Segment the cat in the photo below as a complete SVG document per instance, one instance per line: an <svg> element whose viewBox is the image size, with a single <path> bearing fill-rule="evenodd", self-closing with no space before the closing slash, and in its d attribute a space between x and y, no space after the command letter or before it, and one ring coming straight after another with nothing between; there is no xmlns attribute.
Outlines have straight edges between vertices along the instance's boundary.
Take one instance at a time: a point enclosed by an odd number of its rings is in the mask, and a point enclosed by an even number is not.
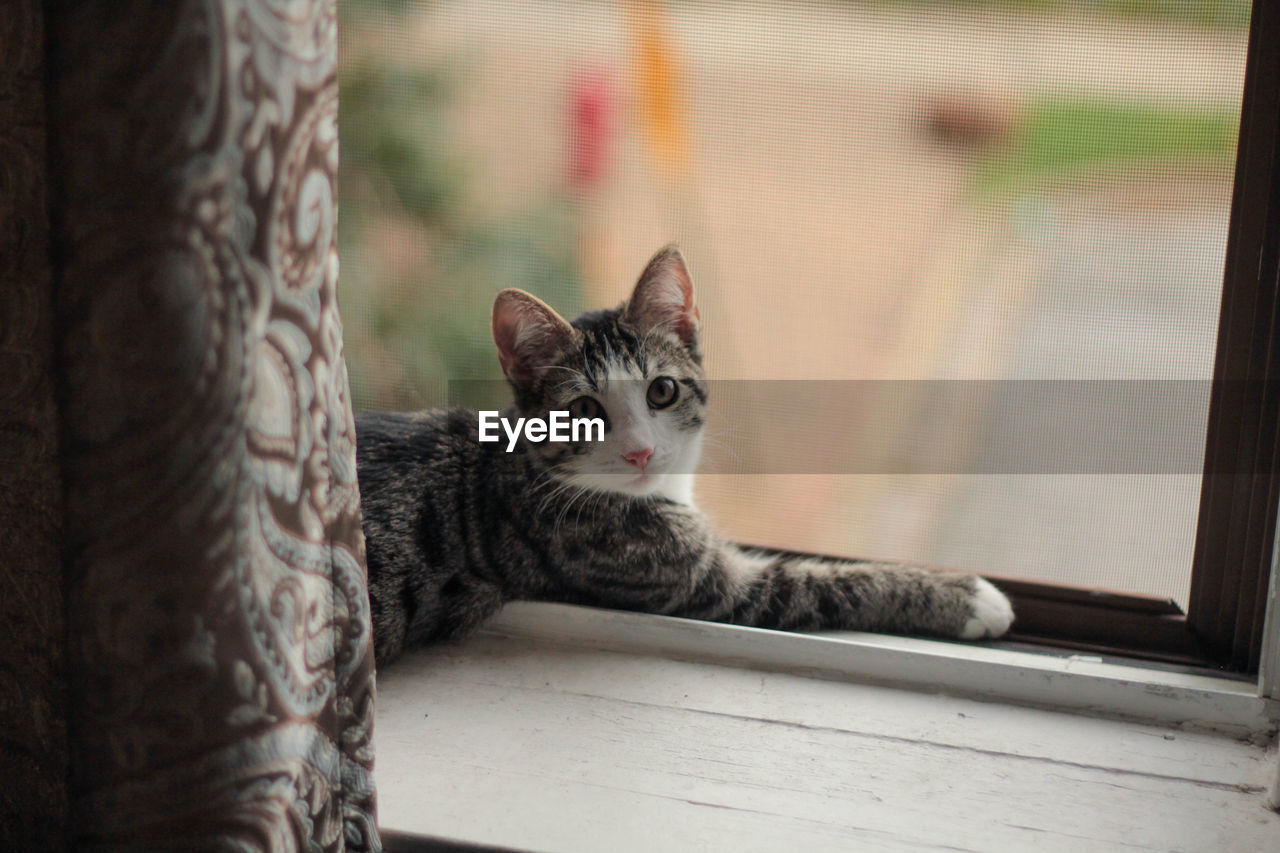
<svg viewBox="0 0 1280 853"><path fill-rule="evenodd" d="M1014 619L1010 603L990 582L976 576L887 563L785 556L740 547L718 536L693 502L693 472L699 458L708 391L699 342L699 317L688 267L678 249L667 247L649 261L627 302L615 309L587 312L570 324L535 296L510 288L496 295L491 324L498 357L515 397L504 417L546 417L552 410L605 422L602 440L556 441L481 442L477 412L459 409L357 416L357 461L367 552L376 662L386 666L406 648L471 632L511 600L548 600L796 631L849 629L971 639L1001 636Z"/></svg>

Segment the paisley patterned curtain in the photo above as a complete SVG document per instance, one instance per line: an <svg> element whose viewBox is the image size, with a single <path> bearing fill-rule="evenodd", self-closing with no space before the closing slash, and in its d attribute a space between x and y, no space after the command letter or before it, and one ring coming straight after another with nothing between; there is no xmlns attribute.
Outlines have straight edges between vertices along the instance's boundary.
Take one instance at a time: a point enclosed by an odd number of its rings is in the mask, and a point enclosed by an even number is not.
<svg viewBox="0 0 1280 853"><path fill-rule="evenodd" d="M66 761L58 760L60 723L44 721L51 752L41 760L40 782L68 777L67 840L87 849L378 850L372 777L373 662L354 453L354 432L336 300L336 18L333 0L125 0L97 2L9 0L0 19L0 117L20 124L0 123L7 201L24 211L29 225L0 233L5 251L20 242L27 267L6 268L5 312L5 344L36 379L20 389L29 419L6 416L0 425L23 431L27 482L5 477L30 495L23 536L46 537L18 561L60 602L43 625L23 624L30 648L4 657L0 672L11 682L61 675L59 618L65 613L65 693L56 685L22 684L66 718ZM47 663L16 674L9 662L25 656ZM61 516L61 562L50 556ZM38 711L14 714L33 728ZM52 253L42 248L46 220Z"/></svg>

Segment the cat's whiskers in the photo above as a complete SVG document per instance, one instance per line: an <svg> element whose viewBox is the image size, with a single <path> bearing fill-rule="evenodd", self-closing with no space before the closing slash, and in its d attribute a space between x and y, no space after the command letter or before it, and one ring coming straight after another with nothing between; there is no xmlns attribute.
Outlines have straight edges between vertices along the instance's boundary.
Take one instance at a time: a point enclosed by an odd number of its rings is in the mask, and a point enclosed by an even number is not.
<svg viewBox="0 0 1280 853"><path fill-rule="evenodd" d="M536 370L561 370L572 373L585 380L586 376L583 372L575 368L565 365L537 365L533 367Z"/></svg>
<svg viewBox="0 0 1280 853"><path fill-rule="evenodd" d="M568 391L572 393L581 393L593 390L589 385L582 380L574 377L569 377L553 387L552 390L557 393L564 393Z"/></svg>
<svg viewBox="0 0 1280 853"><path fill-rule="evenodd" d="M546 506L563 487L563 485L549 479L535 484L530 489L528 494L530 498L534 498L539 497L539 493L550 487L553 489L542 496L535 511L535 515L540 514L544 510Z"/></svg>
<svg viewBox="0 0 1280 853"><path fill-rule="evenodd" d="M554 387L556 391L562 391L567 388L572 388L576 391L584 392L597 390L595 384L585 372L566 365L545 365L534 368L538 370L562 370L572 375Z"/></svg>
<svg viewBox="0 0 1280 853"><path fill-rule="evenodd" d="M532 484L527 495L531 498L538 496L542 492L547 492L542 496L535 513L537 515L541 515L559 497L569 490L579 487L563 476L558 476L554 466L549 469L543 469L539 472L537 481Z"/></svg>
<svg viewBox="0 0 1280 853"><path fill-rule="evenodd" d="M575 488L575 485L568 481L557 479L548 474L544 481L539 484L535 487L534 493L550 485L554 487L541 500L535 514L541 515L555 499L570 489Z"/></svg>
<svg viewBox="0 0 1280 853"><path fill-rule="evenodd" d="M572 484L568 484L577 490L561 510L553 527L553 532L559 534L560 526L567 517L569 509L583 497L590 494L590 489ZM579 515L575 521L575 525L579 524L581 516L579 510Z"/></svg>
<svg viewBox="0 0 1280 853"><path fill-rule="evenodd" d="M589 490L596 493L588 501L584 501L584 506L579 507L578 515L575 524L581 524L581 519L582 511L584 507L589 508L588 517L588 522L594 517L596 508L609 493L602 490Z"/></svg>

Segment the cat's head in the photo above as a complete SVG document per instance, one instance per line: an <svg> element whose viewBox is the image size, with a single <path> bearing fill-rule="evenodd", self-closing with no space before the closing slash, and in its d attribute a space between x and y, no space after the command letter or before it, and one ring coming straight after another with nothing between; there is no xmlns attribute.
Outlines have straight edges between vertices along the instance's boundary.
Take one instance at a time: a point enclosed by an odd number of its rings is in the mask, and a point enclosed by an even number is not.
<svg viewBox="0 0 1280 853"><path fill-rule="evenodd" d="M698 315L689 271L679 251L670 246L653 257L638 280L630 299L617 309L588 312L569 323L536 297L515 289L502 290L495 300L492 325L502 367L514 390L519 416L546 418L550 411L567 410L572 418L602 418L605 426L602 440L531 444L532 449L557 477L576 486L634 496L659 495L687 503L691 501L692 476L700 455L707 389L698 340Z"/></svg>

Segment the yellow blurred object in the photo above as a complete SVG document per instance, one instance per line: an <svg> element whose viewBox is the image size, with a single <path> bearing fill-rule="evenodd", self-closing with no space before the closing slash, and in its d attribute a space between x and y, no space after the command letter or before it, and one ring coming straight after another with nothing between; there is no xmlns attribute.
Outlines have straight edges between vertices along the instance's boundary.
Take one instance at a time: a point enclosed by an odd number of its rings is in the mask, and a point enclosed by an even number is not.
<svg viewBox="0 0 1280 853"><path fill-rule="evenodd" d="M621 0L636 46L643 127L656 164L669 180L678 181L686 176L690 159L690 144L682 106L679 67L669 41L665 4L660 0Z"/></svg>

